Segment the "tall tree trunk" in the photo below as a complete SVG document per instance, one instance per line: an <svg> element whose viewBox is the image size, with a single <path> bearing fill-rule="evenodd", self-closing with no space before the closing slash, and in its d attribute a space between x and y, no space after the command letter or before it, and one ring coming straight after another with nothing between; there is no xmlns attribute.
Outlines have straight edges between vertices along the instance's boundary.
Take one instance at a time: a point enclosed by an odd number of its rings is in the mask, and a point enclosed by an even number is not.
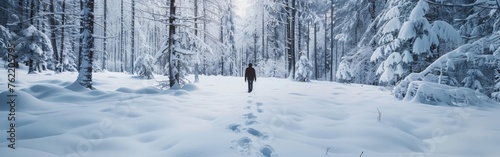
<svg viewBox="0 0 500 157"><path fill-rule="evenodd" d="M120 49L119 53L120 57L120 72L124 72L124 58L125 54L124 53L124 33L125 35L124 28L124 0L121 0L121 9L120 26Z"/></svg>
<svg viewBox="0 0 500 157"><path fill-rule="evenodd" d="M326 82L327 78L327 69L328 65L327 60L327 24L328 18L327 20L327 15L325 12L324 27L324 69L323 67L324 71L324 79Z"/></svg>
<svg viewBox="0 0 500 157"><path fill-rule="evenodd" d="M57 34L56 27L55 10L54 0L50 0L50 6L49 10L51 14L50 17L50 27L51 33L50 38L51 44L53 48L54 59L55 61L56 71L60 71L61 65L59 65L59 54L57 50L57 46L56 39L57 37L56 32Z"/></svg>
<svg viewBox="0 0 500 157"><path fill-rule="evenodd" d="M198 26L197 22L198 14L198 0L194 0L194 17L195 15L194 24L195 36L198 37ZM195 79L194 83L199 82L199 60L197 57L195 64ZM200 51L199 53L204 53Z"/></svg>
<svg viewBox="0 0 500 157"><path fill-rule="evenodd" d="M318 78L318 71L317 56L317 22L315 22L314 25L314 55L315 71L315 80L319 79Z"/></svg>
<svg viewBox="0 0 500 157"><path fill-rule="evenodd" d="M296 61L295 38L295 29L296 11L297 11L296 6L296 0L292 0L292 15L291 20L292 18L291 31L291 41L292 49L291 47L292 60L292 64L293 74L295 74L296 69L295 65ZM291 75L293 76L293 79L295 79L295 75Z"/></svg>
<svg viewBox="0 0 500 157"><path fill-rule="evenodd" d="M79 43L78 60L78 64L77 68L80 69L81 69L82 57L83 53L82 55L82 49L83 41L81 37L79 39ZM83 34L84 28L83 28L84 26L83 21L84 20L80 19L80 34ZM80 10L83 10L84 6L84 1L82 0L80 0Z"/></svg>
<svg viewBox="0 0 500 157"><path fill-rule="evenodd" d="M60 72L62 72L66 69L64 69L63 57L64 59L65 42L65 23L66 23L65 19L66 7L66 0L63 0L62 3L62 8L61 23L62 27L61 28L61 42L60 55L60 59L59 63L61 64Z"/></svg>
<svg viewBox="0 0 500 157"><path fill-rule="evenodd" d="M309 60L310 56L310 22L307 22L306 39L306 51L307 57ZM299 54L301 51L300 47L301 43L300 45L301 39L300 33L301 34L300 32L299 35L299 39L298 37L299 43ZM299 30L301 30L300 28L302 24L301 25L299 21L298 28L299 26Z"/></svg>
<svg viewBox="0 0 500 157"><path fill-rule="evenodd" d="M104 7L103 12L104 20L103 33L104 37L103 42L103 47L102 64L102 69L103 71L107 69L106 64L107 59L108 55L107 48L107 0L104 0Z"/></svg>
<svg viewBox="0 0 500 157"><path fill-rule="evenodd" d="M29 14L30 24L33 25L34 25L35 8L34 1L32 0L30 4L30 9L26 9ZM34 61L31 57L28 62L29 68L29 69L28 73L31 74L29 73L34 73L36 69L34 63ZM25 27L21 28L21 30L25 28L26 28L28 27ZM23 23L25 23L24 21Z"/></svg>
<svg viewBox="0 0 500 157"><path fill-rule="evenodd" d="M82 61L81 68L79 69L79 73L77 81L79 84L86 88L93 89L92 84L92 72L94 40L93 36L94 18L94 0L85 0L85 8L86 9L82 10L83 14L82 21L83 19L83 29L84 29L83 33L81 37L83 41L82 50L83 48L82 57L81 55Z"/></svg>
<svg viewBox="0 0 500 157"><path fill-rule="evenodd" d="M289 0L285 0L287 22L286 23L286 44L287 54L288 64L289 78L294 78L294 73L293 68L294 66L292 58L294 58L292 51L293 47L292 46L292 36L293 32L292 25L292 19L291 9L290 5Z"/></svg>
<svg viewBox="0 0 500 157"><path fill-rule="evenodd" d="M257 37L256 32L255 30L254 37L254 53L253 57L254 57L253 63L255 64L257 61Z"/></svg>
<svg viewBox="0 0 500 157"><path fill-rule="evenodd" d="M207 30L206 28L207 24L207 20L203 20L203 41L206 42L206 36ZM203 55L203 74L206 75L207 75L206 69L207 65L206 60L206 56L204 52ZM203 0L203 16L205 17L207 16L206 11L207 7L206 9L206 0Z"/></svg>
<svg viewBox="0 0 500 157"><path fill-rule="evenodd" d="M261 47L262 59L266 58L265 57L265 12L264 14L265 10L263 10L262 13L262 23L261 38Z"/></svg>
<svg viewBox="0 0 500 157"><path fill-rule="evenodd" d="M220 26L220 43L224 43L224 32L223 34L224 30L224 26L225 26L223 23L224 20L227 15L223 15L222 17L221 15ZM225 50L222 51L221 60L221 75L224 76L224 62ZM226 45L222 46L225 47L225 46ZM224 49L226 48L221 48Z"/></svg>
<svg viewBox="0 0 500 157"><path fill-rule="evenodd" d="M134 73L134 68L135 52L135 0L132 0L132 5L131 3L132 11L132 15L131 36L131 57L130 61L131 65L131 70L130 70L133 75Z"/></svg>
<svg viewBox="0 0 500 157"><path fill-rule="evenodd" d="M173 57L175 49L175 44L174 46L175 41L174 37L175 33L175 24L174 26L176 12L175 1L176 0L170 0L170 4L169 25L169 52L168 57L169 63L168 61L169 67L169 83L170 87L174 86L174 85L178 79L176 76L177 80L175 79L174 78L173 67L174 69L173 61Z"/></svg>
<svg viewBox="0 0 500 157"><path fill-rule="evenodd" d="M30 23L31 25L35 25L35 17L34 19L36 11L35 6L39 6L40 5L35 5L36 0L35 2L35 0L31 0L30 5L29 13L30 17L29 15Z"/></svg>
<svg viewBox="0 0 500 157"><path fill-rule="evenodd" d="M330 46L331 60L330 77L330 81L333 81L333 73L334 73L333 69L334 65L333 63L334 41L334 0L332 0L330 5ZM337 66L335 63L335 67ZM325 33L326 35L326 32Z"/></svg>

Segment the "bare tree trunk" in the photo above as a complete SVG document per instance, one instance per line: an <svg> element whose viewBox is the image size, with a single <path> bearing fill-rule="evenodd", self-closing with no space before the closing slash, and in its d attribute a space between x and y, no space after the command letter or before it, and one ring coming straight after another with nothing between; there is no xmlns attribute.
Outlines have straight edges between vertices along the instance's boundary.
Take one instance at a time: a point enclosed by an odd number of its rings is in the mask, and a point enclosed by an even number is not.
<svg viewBox="0 0 500 157"><path fill-rule="evenodd" d="M132 0L131 8L132 8L132 15L131 28L131 57L130 61L131 65L131 69L130 70L131 74L134 74L134 69L135 51L135 0Z"/></svg>
<svg viewBox="0 0 500 157"><path fill-rule="evenodd" d="M83 26L84 32L82 35L83 47L82 45L83 53L82 51L83 56L81 56L82 60L82 63L80 68L78 77L77 82L81 85L86 88L93 89L92 84L92 72L94 40L93 36L92 36L94 32L93 30L94 24L94 0L85 0L85 8L86 9L82 10L83 14Z"/></svg>
<svg viewBox="0 0 500 157"><path fill-rule="evenodd" d="M80 69L81 68L82 58L83 58L82 55L82 48L83 42L81 36L79 39L79 44L78 59L78 67L76 68ZM83 34L83 20L80 20L80 34ZM84 4L83 0L80 0L80 10L83 10Z"/></svg>
<svg viewBox="0 0 500 157"><path fill-rule="evenodd" d="M223 25L224 16L225 16L227 15L222 15L220 21L220 43L224 43L224 36L223 38L224 34L223 32L224 30L224 23ZM224 61L225 51L222 51L221 60L221 75L224 76Z"/></svg>
<svg viewBox="0 0 500 157"><path fill-rule="evenodd" d="M307 36L306 39L306 49L307 57L309 60L310 56L310 39L309 41L310 37L310 22L307 22L306 35ZM301 49L300 48L300 40L301 38L299 34L299 47L298 51L299 49L299 53ZM298 27L299 25L299 30L301 30L300 27L302 24L301 25L299 21ZM300 34L302 33L298 33Z"/></svg>
<svg viewBox="0 0 500 157"><path fill-rule="evenodd" d="M56 39L57 35L56 34L56 26L55 13L55 9L54 0L50 0L50 13L53 15L50 15L50 20L51 37L50 37L52 48L53 46L53 51L56 69L54 70L59 71L61 70L58 68L61 68L59 64L59 54L57 50L57 46Z"/></svg>
<svg viewBox="0 0 500 157"><path fill-rule="evenodd" d="M174 23L175 21L175 17L174 17L176 13L175 0L170 0L170 5L169 24L169 50L168 54L169 74L169 83L170 87L174 86L175 82L176 84L176 79L174 79L174 75L173 70L174 66L173 65L173 55L175 47L174 43L175 43L174 37L175 33L175 27Z"/></svg>
<svg viewBox="0 0 500 157"><path fill-rule="evenodd" d="M291 45L292 60L292 64L293 74L295 74L296 69L295 65L296 61L295 44L295 26L296 10L296 0L292 0L292 15L291 20L292 18L291 29ZM293 79L295 79L295 75L291 75L293 76Z"/></svg>
<svg viewBox="0 0 500 157"><path fill-rule="evenodd" d="M314 26L314 59L315 67L314 65L315 69L315 80L319 79L318 78L318 71L317 56L317 24L315 21Z"/></svg>
<svg viewBox="0 0 500 157"><path fill-rule="evenodd" d="M334 0L332 0L330 6L331 4L330 11L330 44L331 60L330 77L330 81L331 81L335 80L333 78L334 68L333 70L334 65L337 66L335 61L335 65L334 63L333 60L334 44ZM326 35L326 32L325 33Z"/></svg>
<svg viewBox="0 0 500 157"><path fill-rule="evenodd" d="M325 12L324 27L324 69L323 67L324 71L324 79L326 82L327 78L327 64L328 66L327 61L327 24L328 18L327 20L327 15Z"/></svg>
<svg viewBox="0 0 500 157"><path fill-rule="evenodd" d="M65 70L64 67L63 60L64 56L65 44L65 25L66 21L65 20L66 4L66 0L63 0L62 3L62 9L61 22L62 27L61 28L61 40L60 57L60 61L59 61L61 65L60 72L63 72Z"/></svg>
<svg viewBox="0 0 500 157"><path fill-rule="evenodd" d="M104 7L103 12L104 20L103 24L104 23L103 29L104 29L103 49L102 62L102 70L106 70L107 69L106 64L108 54L107 49L107 0L104 0Z"/></svg>
<svg viewBox="0 0 500 157"><path fill-rule="evenodd" d="M207 29L206 28L207 24L207 20L203 20L203 41L206 42L206 34L204 33L207 33ZM206 56L204 52L203 55L203 74L206 75L207 75L206 68ZM206 0L203 0L203 16L205 17L207 16L206 11L207 7L206 9Z"/></svg>
<svg viewBox="0 0 500 157"><path fill-rule="evenodd" d="M124 0L121 0L121 9L120 26L120 49L119 53L120 57L120 72L124 72L124 58L125 54L124 53L124 33L125 35L124 28Z"/></svg>
<svg viewBox="0 0 500 157"><path fill-rule="evenodd" d="M254 59L253 63L255 64L257 61L257 36L255 31L254 36L254 57L253 55Z"/></svg>
<svg viewBox="0 0 500 157"><path fill-rule="evenodd" d="M194 22L195 36L198 36L198 26L197 22L198 12L198 0L194 0L194 18L195 16ZM199 82L199 64L198 59L196 59L195 66L195 81L193 82ZM204 53L200 51L199 53Z"/></svg>
<svg viewBox="0 0 500 157"><path fill-rule="evenodd" d="M262 11L262 23L261 38L262 43L261 46L262 59L266 58L265 57L265 12L264 14L265 10L264 8Z"/></svg>

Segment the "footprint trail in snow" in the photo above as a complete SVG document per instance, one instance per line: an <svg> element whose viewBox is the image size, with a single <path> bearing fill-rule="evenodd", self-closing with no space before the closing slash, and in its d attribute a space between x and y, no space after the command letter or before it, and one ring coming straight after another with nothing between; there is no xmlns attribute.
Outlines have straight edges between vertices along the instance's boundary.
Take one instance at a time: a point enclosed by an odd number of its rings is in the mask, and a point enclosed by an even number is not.
<svg viewBox="0 0 500 157"><path fill-rule="evenodd" d="M228 125L227 129L232 131L235 133L240 134L243 136L240 138L232 141L232 147L230 148L237 150L241 155L246 156L261 156L266 157L277 156L273 147L263 142L270 139L268 133L259 130L259 126L255 126L259 123L257 119L258 118L258 114L262 114L264 111L263 107L264 103L260 102L253 103L254 95L250 95L248 100L246 101L247 105L243 109L249 112L242 115L241 118L243 121L239 123L233 123Z"/></svg>

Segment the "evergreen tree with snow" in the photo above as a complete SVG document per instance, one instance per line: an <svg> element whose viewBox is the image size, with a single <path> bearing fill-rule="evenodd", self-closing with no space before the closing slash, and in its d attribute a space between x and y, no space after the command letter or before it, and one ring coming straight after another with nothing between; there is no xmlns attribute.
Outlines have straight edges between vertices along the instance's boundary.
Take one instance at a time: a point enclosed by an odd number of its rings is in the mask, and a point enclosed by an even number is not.
<svg viewBox="0 0 500 157"><path fill-rule="evenodd" d="M336 78L337 78L339 82L351 82L353 78L354 77L350 68L349 61L345 59L344 59L339 63L339 67L336 74Z"/></svg>
<svg viewBox="0 0 500 157"><path fill-rule="evenodd" d="M380 63L377 73L380 77L379 81L386 83L393 84L413 72L419 72L423 70L439 56L436 49L439 45L441 41L453 43L461 43L461 37L459 34L451 25L444 21L434 21L431 25L425 16L429 9L429 4L423 0L419 0L406 19L408 20L401 24L400 19L401 19L399 6L396 6L389 10L383 17L383 19L388 21L382 30L383 35L380 39L378 43L381 44L374 52L370 60L374 62L385 56L388 56L384 61Z"/></svg>
<svg viewBox="0 0 500 157"><path fill-rule="evenodd" d="M462 82L464 85L464 87L470 88L476 90L482 90L483 88L480 81L478 80L484 78L484 76L482 72L478 69L469 69L466 74L466 76Z"/></svg>
<svg viewBox="0 0 500 157"><path fill-rule="evenodd" d="M51 65L50 69L53 69L54 63L53 65L53 60L52 56L53 52L51 43L49 38L42 32L38 30L32 25L27 28L23 30L19 33L19 37L16 42L17 44L15 49L16 49L19 61L24 63L30 67L28 73L33 73L40 72L43 70L47 70Z"/></svg>
<svg viewBox="0 0 500 157"><path fill-rule="evenodd" d="M0 25L0 58L2 58L2 60L7 61L8 55L8 49L10 42L11 38L11 34L10 34L9 30L4 27Z"/></svg>
<svg viewBox="0 0 500 157"><path fill-rule="evenodd" d="M134 64L135 64L134 70L136 74L143 78L151 79L154 78L153 74L154 68L153 64L154 60L152 56L146 53L144 53L136 59Z"/></svg>
<svg viewBox="0 0 500 157"><path fill-rule="evenodd" d="M73 52L70 51L70 49L68 49L69 52L62 53L65 54L62 57L62 61L60 65L63 68L61 69L64 73L64 71L74 72L78 71L77 68L76 62L76 58Z"/></svg>
<svg viewBox="0 0 500 157"><path fill-rule="evenodd" d="M301 55L299 62L297 62L295 66L297 70L296 69L295 75L295 79L296 81L305 82L309 82L311 77L312 77L313 71L313 67L311 63L310 63L308 59L305 55Z"/></svg>

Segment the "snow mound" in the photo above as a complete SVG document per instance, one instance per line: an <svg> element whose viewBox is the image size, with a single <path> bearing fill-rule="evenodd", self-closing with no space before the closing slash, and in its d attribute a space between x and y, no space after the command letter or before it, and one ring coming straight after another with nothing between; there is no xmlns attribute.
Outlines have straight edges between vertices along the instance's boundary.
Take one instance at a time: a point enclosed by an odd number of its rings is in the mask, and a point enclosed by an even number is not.
<svg viewBox="0 0 500 157"><path fill-rule="evenodd" d="M42 101L31 95L30 94L23 91L16 91L15 93L11 93L7 91L3 91L5 92L0 93L0 97L4 100L5 97L5 101L6 102L2 101L4 103L11 101L9 100L14 100L15 102L15 110L30 111L36 111L43 110L50 107L51 106L44 106L48 104L47 103ZM2 104L1 106L0 104L0 111L7 111L11 110L11 106ZM16 95L12 97L10 95Z"/></svg>
<svg viewBox="0 0 500 157"><path fill-rule="evenodd" d="M198 87L194 84L187 84L185 85L181 88L187 91L194 91L198 90Z"/></svg>
<svg viewBox="0 0 500 157"><path fill-rule="evenodd" d="M412 101L420 103L435 105L446 105L463 107L468 106L480 106L488 103L488 97L471 89L467 88L461 88L453 87L436 83L419 81L412 81L409 85L408 90L406 96L404 100L408 101Z"/></svg>

